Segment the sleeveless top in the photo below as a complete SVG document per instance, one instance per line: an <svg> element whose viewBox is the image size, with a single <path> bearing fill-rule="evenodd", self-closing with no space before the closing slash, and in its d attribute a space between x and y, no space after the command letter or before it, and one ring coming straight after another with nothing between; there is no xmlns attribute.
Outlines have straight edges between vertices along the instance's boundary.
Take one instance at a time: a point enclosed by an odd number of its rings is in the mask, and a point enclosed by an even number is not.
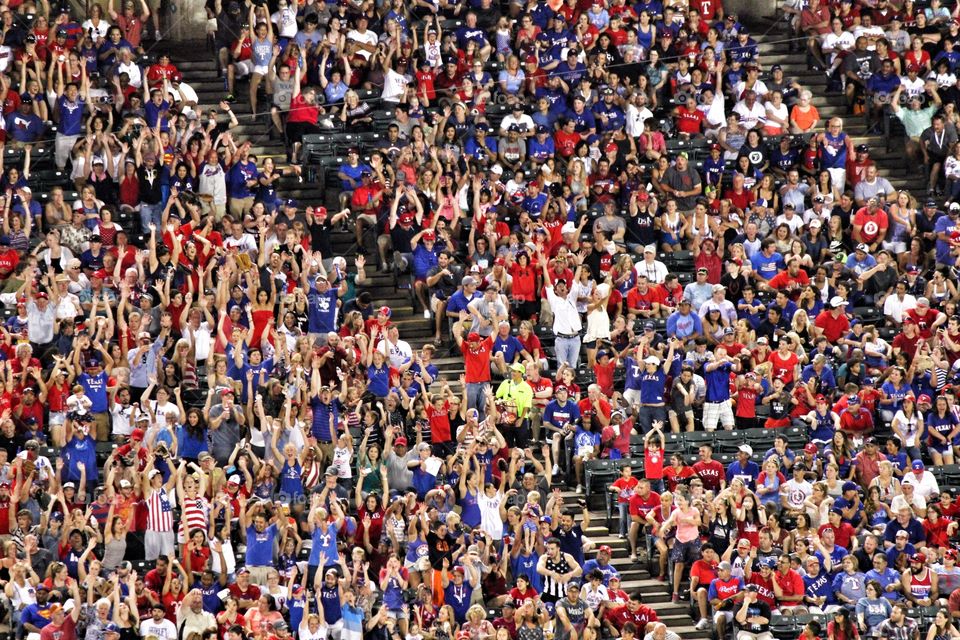
<svg viewBox="0 0 960 640"><path fill-rule="evenodd" d="M123 560L125 556L127 544L126 538L115 539L105 544L102 565L104 569L111 570L116 569Z"/></svg>
<svg viewBox="0 0 960 640"><path fill-rule="evenodd" d="M544 585L543 594L551 596L559 599L565 596L565 586L550 575L544 576ZM545 567L548 572L555 572L561 575L568 573L571 569L561 551L559 560L555 561L548 558L545 562Z"/></svg>
<svg viewBox="0 0 960 640"><path fill-rule="evenodd" d="M930 569L925 569L923 578L911 574L910 583L910 593L917 599L923 599L929 597L932 587Z"/></svg>

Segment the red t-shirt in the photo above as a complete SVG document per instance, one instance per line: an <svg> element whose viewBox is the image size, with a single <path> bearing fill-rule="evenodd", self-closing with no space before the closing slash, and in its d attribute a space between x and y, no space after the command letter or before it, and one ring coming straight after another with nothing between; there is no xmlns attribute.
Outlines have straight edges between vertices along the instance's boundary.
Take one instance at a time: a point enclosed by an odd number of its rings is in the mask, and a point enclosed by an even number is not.
<svg viewBox="0 0 960 640"><path fill-rule="evenodd" d="M618 489L618 503L630 504L630 500L639 481L636 477L632 476L628 478L621 477L612 483L610 487Z"/></svg>
<svg viewBox="0 0 960 640"><path fill-rule="evenodd" d="M76 640L76 623L71 615L66 615L62 624L57 626L51 622L41 629L40 636L40 640Z"/></svg>
<svg viewBox="0 0 960 640"><path fill-rule="evenodd" d="M585 419L588 415L592 418L594 417L595 413L593 405L589 398L583 398L578 404L581 413L581 417ZM599 402L599 407L604 416L609 418L611 414L611 406L606 400L601 398Z"/></svg>
<svg viewBox="0 0 960 640"><path fill-rule="evenodd" d="M677 485L686 480L695 476L696 474L693 468L689 466L683 466L679 472L671 465L665 468L663 477L667 488L671 492L676 490Z"/></svg>
<svg viewBox="0 0 960 640"><path fill-rule="evenodd" d="M648 623L658 621L657 615L655 611L647 606L641 604L636 611L630 611L627 604L611 610L606 615L607 619L619 630L628 622L633 622L639 631L644 629Z"/></svg>
<svg viewBox="0 0 960 640"><path fill-rule="evenodd" d="M883 210L879 209L872 213L870 213L867 207L863 207L855 213L853 224L856 226L861 226L861 238L863 242L872 243L879 237L885 236L888 225L887 215Z"/></svg>
<svg viewBox="0 0 960 640"><path fill-rule="evenodd" d="M932 337L931 326L936 320L940 312L934 309L928 308L924 314L920 314L916 308L908 311L905 314L914 320L919 330L920 337L926 340Z"/></svg>
<svg viewBox="0 0 960 640"><path fill-rule="evenodd" d="M642 497L639 493L634 493L629 499L629 511L631 516L645 517L647 513L658 507L660 503L660 497L658 493L651 491L646 498Z"/></svg>
<svg viewBox="0 0 960 640"><path fill-rule="evenodd" d="M312 105L307 103L301 93L292 98L290 109L288 113L288 123L316 123L319 116L319 107L315 104Z"/></svg>
<svg viewBox="0 0 960 640"><path fill-rule="evenodd" d="M849 321L845 314L841 313L838 317L834 318L830 310L824 310L819 313L815 320L815 326L821 329L829 342L835 343L844 335L848 332L850 326Z"/></svg>
<svg viewBox="0 0 960 640"><path fill-rule="evenodd" d="M795 353L789 351L787 356L781 355L779 351L775 351L771 355L769 359L773 367L773 377L783 381L785 386L793 382L796 367L799 362L798 358Z"/></svg>
<svg viewBox="0 0 960 640"><path fill-rule="evenodd" d="M440 406L429 405L426 410L428 419L430 423L431 435L431 442L435 444L449 442L451 439L451 427L449 419L449 401L444 401Z"/></svg>
<svg viewBox="0 0 960 640"><path fill-rule="evenodd" d="M699 586L708 586L716 577L716 568L718 563L711 564L701 558L700 560L695 561L690 571L690 578L697 577Z"/></svg>
<svg viewBox="0 0 960 640"><path fill-rule="evenodd" d="M721 480L725 480L725 470L722 463L713 459L708 462L698 461L692 466L693 470L701 479L706 490L720 491Z"/></svg>
<svg viewBox="0 0 960 640"><path fill-rule="evenodd" d="M476 383L489 382L491 378L490 369L490 360L493 344L492 338L488 337L478 342L475 347L465 340L461 347L463 354L465 366L465 381L468 383Z"/></svg>

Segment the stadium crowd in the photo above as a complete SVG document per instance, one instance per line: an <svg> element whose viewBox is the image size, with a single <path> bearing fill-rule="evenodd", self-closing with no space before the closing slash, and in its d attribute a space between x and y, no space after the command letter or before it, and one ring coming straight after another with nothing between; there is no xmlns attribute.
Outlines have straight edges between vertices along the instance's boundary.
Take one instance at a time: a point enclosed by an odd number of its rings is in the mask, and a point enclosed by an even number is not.
<svg viewBox="0 0 960 640"><path fill-rule="evenodd" d="M611 547L589 539L591 497L606 493L632 564L644 559L678 602L688 602L698 633L722 640L771 640L779 619L805 614L802 640L873 638L945 640L959 636L958 489L936 479L960 454L960 361L958 81L960 7L890 0L790 1L783 5L788 40L846 101L849 121L905 132L904 153L920 188L897 191L837 118L821 118L810 89L788 74L720 0L663 4L658 0L481 0L208 2L207 34L222 78L224 100L200 105L206 77L184 77L159 43L168 17L146 0L75 7L29 0L1 5L0 96L3 100L0 300L8 309L0 334L0 603L16 640L361 640L680 640L637 589L624 590ZM373 272L393 273L424 321L405 319L371 293L386 279ZM328 174L313 166L317 145L349 136L358 141ZM243 137L256 122L285 143L286 163L253 154L263 137ZM298 202L285 193L302 175L327 181L325 202ZM732 429L745 434L729 462L713 446ZM599 460L620 476L599 488L588 481ZM338 256L335 233L352 227L357 246ZM406 330L426 324L432 333L421 347ZM699 442L694 461L672 446ZM39 193L50 170L61 183ZM253 115L233 113L239 95Z"/></svg>

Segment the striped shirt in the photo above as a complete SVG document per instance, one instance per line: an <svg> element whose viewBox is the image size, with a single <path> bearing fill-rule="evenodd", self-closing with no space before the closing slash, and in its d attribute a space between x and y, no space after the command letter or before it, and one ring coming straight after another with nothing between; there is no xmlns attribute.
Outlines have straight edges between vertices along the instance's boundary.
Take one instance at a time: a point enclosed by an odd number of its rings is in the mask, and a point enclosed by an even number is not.
<svg viewBox="0 0 960 640"><path fill-rule="evenodd" d="M170 502L166 489L160 489L158 490L153 490L150 496L146 499L147 511L147 530L158 532L172 532L174 529L174 519L172 506Z"/></svg>
<svg viewBox="0 0 960 640"><path fill-rule="evenodd" d="M565 596L565 584L548 575L544 577L544 595L552 596L558 600ZM559 560L555 561L548 558L545 562L545 567L548 572L554 572L560 575L570 572L571 568L567 562L564 554L562 551L559 556Z"/></svg>
<svg viewBox="0 0 960 640"><path fill-rule="evenodd" d="M210 506L207 500L201 496L193 498L183 498L183 504L181 522L184 528L184 532L185 538L192 531L196 529L200 529L206 532L208 527L208 518Z"/></svg>

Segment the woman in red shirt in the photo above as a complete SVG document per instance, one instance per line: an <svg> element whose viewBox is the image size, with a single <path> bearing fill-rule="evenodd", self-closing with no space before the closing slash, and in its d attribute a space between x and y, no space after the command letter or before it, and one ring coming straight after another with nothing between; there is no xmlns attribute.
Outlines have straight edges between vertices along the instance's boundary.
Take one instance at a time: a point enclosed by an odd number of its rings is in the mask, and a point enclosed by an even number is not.
<svg viewBox="0 0 960 640"><path fill-rule="evenodd" d="M524 251L519 251L516 257L516 262L509 264L509 272L512 279L511 294L516 302L515 311L517 318L522 321L527 321L535 315L539 309L536 293L537 277L537 271L531 263L529 255Z"/></svg>
<svg viewBox="0 0 960 640"><path fill-rule="evenodd" d="M300 81L300 76L294 68L294 90L287 119L286 130L287 137L294 144L293 157L297 157L299 153L299 148L303 135L320 133L321 131L317 123L319 116L319 107L316 101L316 88L308 87L301 92Z"/></svg>

